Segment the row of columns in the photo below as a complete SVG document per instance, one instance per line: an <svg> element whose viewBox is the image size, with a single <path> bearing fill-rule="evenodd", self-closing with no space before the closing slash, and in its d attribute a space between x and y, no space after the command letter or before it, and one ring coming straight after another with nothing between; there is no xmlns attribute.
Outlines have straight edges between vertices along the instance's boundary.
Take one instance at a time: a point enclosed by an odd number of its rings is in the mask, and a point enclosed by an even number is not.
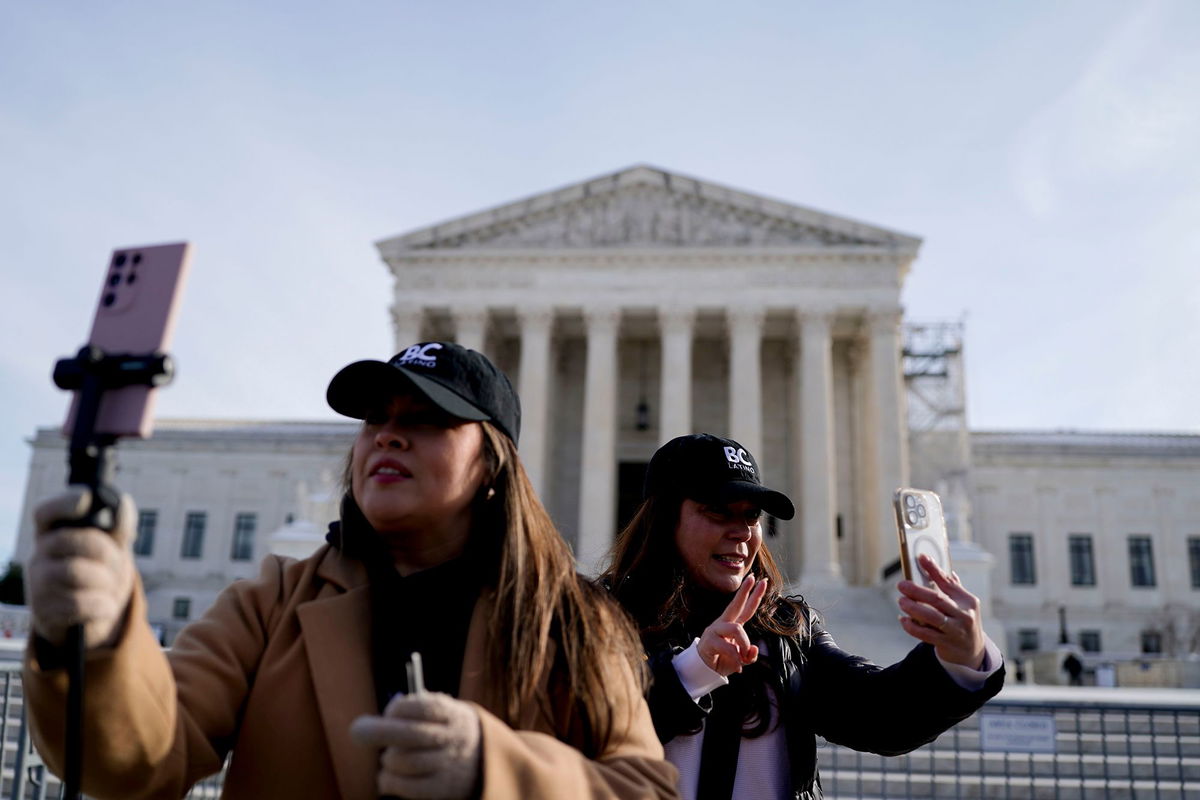
<svg viewBox="0 0 1200 800"><path fill-rule="evenodd" d="M793 453L798 453L799 465L789 495L797 502L801 543L802 583L807 587L843 582L836 538L837 499L833 396L832 313L798 311L798 359ZM577 558L585 569L594 568L610 548L615 527L618 359L617 350L621 311L619 307L597 307L584 310L587 346ZM867 493L873 500L863 516L868 535L861 554L867 561L867 574L877 574L883 560L882 543L893 539L890 505L893 489L906 483L906 442L899 351L899 312L868 314L869 365L866 384L865 447ZM519 311L521 354L518 384L523 414L520 450L527 473L539 495L546 489L553 308L532 308ZM765 313L762 308L741 308L728 311L730 415L728 433L761 459L763 439L761 348ZM671 306L658 309L662 356L659 430L661 442L692 431L692 348L697 311L689 306ZM452 309L458 343L483 351L487 319L486 308ZM395 309L397 347L420 340L421 313Z"/></svg>

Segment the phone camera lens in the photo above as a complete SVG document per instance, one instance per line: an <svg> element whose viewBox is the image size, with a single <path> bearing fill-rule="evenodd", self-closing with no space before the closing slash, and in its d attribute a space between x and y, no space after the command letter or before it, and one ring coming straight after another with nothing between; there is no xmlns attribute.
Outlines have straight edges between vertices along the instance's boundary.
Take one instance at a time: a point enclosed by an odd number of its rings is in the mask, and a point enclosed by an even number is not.
<svg viewBox="0 0 1200 800"><path fill-rule="evenodd" d="M927 515L927 511L924 505L921 504L916 507L916 513L919 518L924 519Z"/></svg>
<svg viewBox="0 0 1200 800"><path fill-rule="evenodd" d="M910 525L916 526L918 522L917 514L911 510L905 513L906 519Z"/></svg>
<svg viewBox="0 0 1200 800"><path fill-rule="evenodd" d="M116 299L116 294L111 292L106 294L105 294L102 302L105 307L110 307L115 303Z"/></svg>
<svg viewBox="0 0 1200 800"><path fill-rule="evenodd" d="M110 277L108 282L110 286L116 286L120 284L121 278L120 274L113 273Z"/></svg>
<svg viewBox="0 0 1200 800"><path fill-rule="evenodd" d="M132 271L128 275L126 280L127 284L131 285L134 284L137 278L137 273Z"/></svg>
<svg viewBox="0 0 1200 800"><path fill-rule="evenodd" d="M126 261L126 255L123 253L117 254L114 260L115 267L120 267L124 265Z"/></svg>
<svg viewBox="0 0 1200 800"><path fill-rule="evenodd" d="M142 255L139 253L135 253L132 258L132 265L136 265L140 263L142 259Z"/></svg>
<svg viewBox="0 0 1200 800"><path fill-rule="evenodd" d="M904 499L905 506L910 509L916 507L916 498L912 495L906 495Z"/></svg>

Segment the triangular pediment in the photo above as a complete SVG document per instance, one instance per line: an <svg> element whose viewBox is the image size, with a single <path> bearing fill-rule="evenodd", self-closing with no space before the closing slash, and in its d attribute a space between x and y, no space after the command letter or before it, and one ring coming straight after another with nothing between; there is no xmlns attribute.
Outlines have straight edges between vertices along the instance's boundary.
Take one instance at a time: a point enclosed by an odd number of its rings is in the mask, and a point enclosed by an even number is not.
<svg viewBox="0 0 1200 800"><path fill-rule="evenodd" d="M901 233L645 166L635 167L378 242L377 246L385 257L418 251L566 248L695 247L883 246L916 250L921 240Z"/></svg>

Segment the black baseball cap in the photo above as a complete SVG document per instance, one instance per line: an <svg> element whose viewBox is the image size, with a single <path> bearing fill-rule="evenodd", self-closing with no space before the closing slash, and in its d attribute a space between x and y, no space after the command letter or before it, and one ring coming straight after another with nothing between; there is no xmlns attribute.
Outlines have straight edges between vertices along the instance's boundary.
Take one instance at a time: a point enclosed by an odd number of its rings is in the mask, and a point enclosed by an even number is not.
<svg viewBox="0 0 1200 800"><path fill-rule="evenodd" d="M507 376L480 353L453 343L432 341L414 344L392 357L389 361L365 360L350 364L339 371L330 382L327 392L327 403L339 414L363 420L382 398L413 389L447 414L463 420L490 421L516 444L520 429L520 401Z"/></svg>
<svg viewBox="0 0 1200 800"><path fill-rule="evenodd" d="M737 441L706 434L692 434L673 439L658 449L648 465L644 485L644 497L673 494L706 504L726 504L741 500L748 500L776 518L788 520L795 516L795 507L787 496L762 484L755 458Z"/></svg>

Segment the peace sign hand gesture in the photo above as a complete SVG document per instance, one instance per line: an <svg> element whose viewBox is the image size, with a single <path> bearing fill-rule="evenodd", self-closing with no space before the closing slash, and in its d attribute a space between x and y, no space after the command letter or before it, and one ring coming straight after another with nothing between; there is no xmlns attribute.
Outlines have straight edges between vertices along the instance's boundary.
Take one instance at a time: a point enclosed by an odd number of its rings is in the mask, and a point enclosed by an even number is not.
<svg viewBox="0 0 1200 800"><path fill-rule="evenodd" d="M758 647L750 642L743 625L753 617L767 588L768 578L757 579L752 575L747 575L730 603L720 617L704 630L697 646L697 651L704 664L724 678L735 672L741 672L743 667L756 661L758 654Z"/></svg>

